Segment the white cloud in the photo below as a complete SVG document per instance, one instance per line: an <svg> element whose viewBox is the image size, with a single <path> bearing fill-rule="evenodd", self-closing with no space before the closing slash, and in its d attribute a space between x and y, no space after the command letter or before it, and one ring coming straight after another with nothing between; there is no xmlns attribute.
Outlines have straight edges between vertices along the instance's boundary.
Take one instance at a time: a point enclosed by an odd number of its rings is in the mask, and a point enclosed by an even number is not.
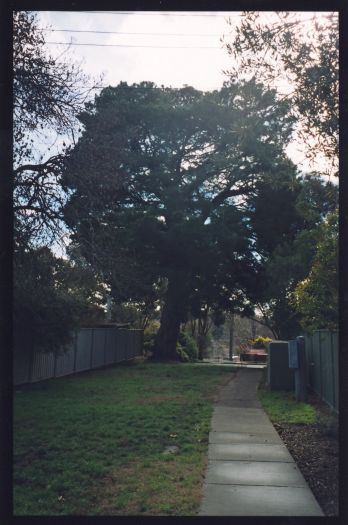
<svg viewBox="0 0 348 525"><path fill-rule="evenodd" d="M53 28L62 29L109 31L118 31L126 33L149 33L147 34L126 34L69 33L59 32L47 33L47 40L55 42L69 42L71 37L74 43L117 44L133 46L186 46L186 49L157 49L149 47L108 47L72 46L73 54L84 59L84 70L95 77L105 72L105 84L117 85L120 81L135 82L149 80L161 85L180 87L187 84L203 90L210 90L220 88L225 78L221 71L228 66L230 59L225 50L221 48L220 38L228 29L225 16L193 17L187 16L177 17L155 15L151 16L138 14L125 16L103 13L38 12L42 25L51 24ZM49 49L54 53L61 53L62 46L49 45ZM196 46L218 48L216 49L189 49ZM161 35L154 35L150 33L161 33Z"/></svg>

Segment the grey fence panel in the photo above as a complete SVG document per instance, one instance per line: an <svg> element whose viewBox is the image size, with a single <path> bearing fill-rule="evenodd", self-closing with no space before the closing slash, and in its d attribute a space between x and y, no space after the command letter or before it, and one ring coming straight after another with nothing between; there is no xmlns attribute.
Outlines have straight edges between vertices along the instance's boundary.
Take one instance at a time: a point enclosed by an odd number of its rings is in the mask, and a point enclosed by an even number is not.
<svg viewBox="0 0 348 525"><path fill-rule="evenodd" d="M30 382L31 355L31 351L30 348L25 348L22 346L16 350L16 345L13 357L13 384L16 385L22 384Z"/></svg>
<svg viewBox="0 0 348 525"><path fill-rule="evenodd" d="M55 377L59 377L67 375L74 373L75 353L75 340L65 352L56 353Z"/></svg>
<svg viewBox="0 0 348 525"><path fill-rule="evenodd" d="M141 336L142 330L135 330L134 333L134 356L140 356L142 353Z"/></svg>
<svg viewBox="0 0 348 525"><path fill-rule="evenodd" d="M136 345L136 355L139 356L143 355L143 330L140 329L135 331Z"/></svg>
<svg viewBox="0 0 348 525"><path fill-rule="evenodd" d="M130 333L126 333L126 346L125 359L127 360L131 358L132 356L132 334Z"/></svg>
<svg viewBox="0 0 348 525"><path fill-rule="evenodd" d="M131 353L132 343L129 331L125 329L125 352L124 359L127 360L131 358Z"/></svg>
<svg viewBox="0 0 348 525"><path fill-rule="evenodd" d="M338 413L339 409L339 343L338 332L332 332L331 335L332 354L333 374L332 373L334 385L334 401L333 406Z"/></svg>
<svg viewBox="0 0 348 525"><path fill-rule="evenodd" d="M77 372L86 370L90 369L91 365L91 349L93 341L93 329L86 328L79 331L77 335L76 352L76 362L75 371Z"/></svg>
<svg viewBox="0 0 348 525"><path fill-rule="evenodd" d="M314 381L314 372L313 351L313 342L311 337L307 335L305 335L305 349L306 359L307 367L306 365L307 376L306 374L307 381L307 385L312 385Z"/></svg>
<svg viewBox="0 0 348 525"><path fill-rule="evenodd" d="M54 370L55 360L53 352L36 352L33 357L32 368L31 382L35 382L40 381L54 377Z"/></svg>
<svg viewBox="0 0 348 525"><path fill-rule="evenodd" d="M127 350L126 346L127 342L127 333L126 335L127 330L123 329L119 329L117 332L116 347L116 361L114 362L119 362L125 360L126 358L126 354Z"/></svg>
<svg viewBox="0 0 348 525"><path fill-rule="evenodd" d="M96 329L86 328L76 333L75 340L66 351L42 353L38 352L32 353L29 348L24 349L25 345L17 343L14 348L13 369L13 376L14 386L31 382L35 382L54 377L59 377L119 362L142 355L143 347L143 330L136 330L109 328L100 328Z"/></svg>
<svg viewBox="0 0 348 525"><path fill-rule="evenodd" d="M306 336L306 353L307 357L309 385L327 403L338 412L339 406L339 374L338 370L339 364L338 354L339 350L338 345L338 331L319 330L314 332L312 336Z"/></svg>
<svg viewBox="0 0 348 525"><path fill-rule="evenodd" d="M334 401L334 387L332 373L332 355L331 338L331 334L327 331L321 331L320 334L321 364L322 370L322 398L329 404L333 407Z"/></svg>
<svg viewBox="0 0 348 525"><path fill-rule="evenodd" d="M106 329L100 328L94 329L93 338L93 342L91 362L91 368L95 368L104 366L105 362L105 347Z"/></svg>
<svg viewBox="0 0 348 525"><path fill-rule="evenodd" d="M106 330L105 352L105 364L108 365L112 364L116 362L116 330L118 330L113 328L113 329L110 328Z"/></svg>
<svg viewBox="0 0 348 525"><path fill-rule="evenodd" d="M322 377L321 369L322 365L321 364L321 348L320 333L316 331L313 335L313 381L312 388L322 397L322 384L321 375Z"/></svg>
<svg viewBox="0 0 348 525"><path fill-rule="evenodd" d="M135 355L135 335L134 331L129 331L128 336L128 345L127 358L130 359L134 357Z"/></svg>

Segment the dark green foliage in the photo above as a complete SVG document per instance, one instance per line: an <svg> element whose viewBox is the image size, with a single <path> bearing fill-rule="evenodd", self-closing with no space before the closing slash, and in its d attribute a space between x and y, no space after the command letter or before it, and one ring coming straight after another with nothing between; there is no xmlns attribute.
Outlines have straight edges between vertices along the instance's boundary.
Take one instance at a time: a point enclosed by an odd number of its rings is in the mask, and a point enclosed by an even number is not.
<svg viewBox="0 0 348 525"><path fill-rule="evenodd" d="M260 273L260 280L257 292L253 297L255 303L261 311L265 321L276 337L284 340L295 337L302 331L301 322L301 313L290 298L297 284L303 280L309 273L317 248L322 221L338 206L338 187L328 182L324 182L314 174L294 180L287 188L283 186L275 188L265 185L261 187L259 195L253 200L250 209L250 219L256 234L256 249L260 253L263 264Z"/></svg>
<svg viewBox="0 0 348 525"><path fill-rule="evenodd" d="M156 332L144 331L143 348L146 353L155 351L154 350L156 337Z"/></svg>
<svg viewBox="0 0 348 525"><path fill-rule="evenodd" d="M73 331L80 325L92 323L102 319L103 315L103 310L99 308L98 301L95 296L98 286L92 273L88 269L73 267L65 260L56 258L47 247L36 249L30 249L16 250L14 258L14 300L13 323L16 345L26 348L30 345L37 349L45 351L57 350L70 342Z"/></svg>
<svg viewBox="0 0 348 525"><path fill-rule="evenodd" d="M301 316L301 325L308 332L319 329L329 329L333 330L338 328L338 232L338 212L328 214L327 221L322 224L319 229L318 242L316 246L316 251L311 266L310 270L306 278L297 284L291 296L291 303L295 309Z"/></svg>
<svg viewBox="0 0 348 525"><path fill-rule="evenodd" d="M192 362L198 360L198 348L197 344L195 340L191 335L186 332L180 332L178 337L177 346L177 352L179 355L181 360L185 362Z"/></svg>

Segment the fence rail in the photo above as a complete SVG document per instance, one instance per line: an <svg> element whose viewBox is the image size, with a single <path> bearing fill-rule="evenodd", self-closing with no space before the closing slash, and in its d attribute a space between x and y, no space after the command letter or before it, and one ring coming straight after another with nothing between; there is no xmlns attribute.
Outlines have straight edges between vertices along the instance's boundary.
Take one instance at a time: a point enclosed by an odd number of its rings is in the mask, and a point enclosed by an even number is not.
<svg viewBox="0 0 348 525"><path fill-rule="evenodd" d="M305 335L305 343L307 366L307 383L320 397L338 413L339 411L339 384L338 331L319 330L314 332L311 336Z"/></svg>
<svg viewBox="0 0 348 525"><path fill-rule="evenodd" d="M14 376L14 385L36 382L51 378L64 376L121 362L142 355L143 343L143 330L110 328L85 328L76 332L72 343L65 351L53 352L33 352L15 343L13 368Z"/></svg>

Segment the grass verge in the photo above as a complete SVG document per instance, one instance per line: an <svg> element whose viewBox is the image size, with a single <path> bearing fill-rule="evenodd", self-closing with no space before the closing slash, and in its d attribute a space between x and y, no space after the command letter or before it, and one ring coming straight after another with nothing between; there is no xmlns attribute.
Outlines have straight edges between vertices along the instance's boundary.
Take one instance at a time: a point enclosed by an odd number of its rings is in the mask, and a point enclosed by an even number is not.
<svg viewBox="0 0 348 525"><path fill-rule="evenodd" d="M280 391L270 391L266 385L265 375L260 383L258 391L259 398L264 409L273 423L312 424L317 422L317 413L315 408L310 404L296 401L295 396L292 392Z"/></svg>
<svg viewBox="0 0 348 525"><path fill-rule="evenodd" d="M14 515L195 515L199 507L213 401L219 385L231 378L231 368L191 364L163 364L146 362L87 372L82 374L22 387L16 388L14 403ZM169 445L177 445L176 454L163 453Z"/></svg>

